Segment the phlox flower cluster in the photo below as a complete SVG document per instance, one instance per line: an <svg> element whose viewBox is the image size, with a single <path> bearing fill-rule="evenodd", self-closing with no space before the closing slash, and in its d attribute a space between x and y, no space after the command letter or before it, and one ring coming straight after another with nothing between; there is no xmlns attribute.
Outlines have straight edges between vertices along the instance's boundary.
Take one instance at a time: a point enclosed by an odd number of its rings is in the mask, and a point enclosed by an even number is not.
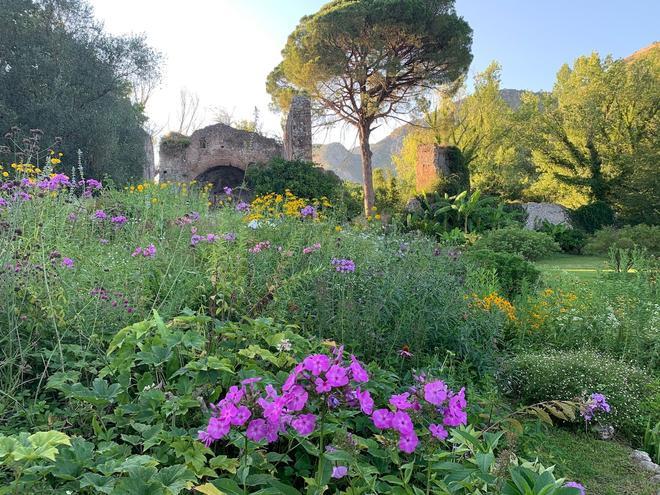
<svg viewBox="0 0 660 495"><path fill-rule="evenodd" d="M198 438L207 445L223 438L231 431L232 427L245 428L245 434L249 440L256 442L265 441L269 443L275 442L281 434L291 430L301 436L307 436L315 431L317 423L317 415L312 411L316 411L321 407L336 407L342 403L359 408L366 414L373 412L373 401L368 391L361 389L361 385L369 380L367 372L355 357L351 355L349 365L343 362L343 348L338 348L332 358L324 354L315 354L307 357L295 367L280 390L270 385L260 388L261 378L251 378L243 381L240 386L232 386L222 400L216 404L211 405L212 414L205 430L199 432Z"/></svg>
<svg viewBox="0 0 660 495"><path fill-rule="evenodd" d="M251 249L250 247L248 251L253 254L256 254L262 251L270 249L271 245L272 244L268 241L261 241L256 244Z"/></svg>
<svg viewBox="0 0 660 495"><path fill-rule="evenodd" d="M156 256L157 250L154 244L150 244L146 247L136 247L131 256L134 257L141 256L149 258L153 258Z"/></svg>
<svg viewBox="0 0 660 495"><path fill-rule="evenodd" d="M197 229L193 227L191 230L192 235L191 236L190 245L195 246L200 243L213 243L218 240L219 236L210 233L206 235L201 235L197 234Z"/></svg>
<svg viewBox="0 0 660 495"><path fill-rule="evenodd" d="M336 269L334 270L341 273L347 273L354 272L356 267L354 261L347 259L343 259L333 258L331 261L332 266Z"/></svg>
<svg viewBox="0 0 660 495"><path fill-rule="evenodd" d="M596 413L601 412L608 413L611 411L611 407L607 402L606 398L603 394L597 393L593 393L588 400L581 410L581 414L587 422L591 421L594 417Z"/></svg>
<svg viewBox="0 0 660 495"><path fill-rule="evenodd" d="M311 246L306 247L302 249L303 254L310 254L321 249L321 245L320 243L316 243Z"/></svg>
<svg viewBox="0 0 660 495"><path fill-rule="evenodd" d="M226 233L222 236L223 240L230 242L232 242L236 241L237 236L236 233L230 232L228 233Z"/></svg>
<svg viewBox="0 0 660 495"><path fill-rule="evenodd" d="M239 201L236 205L236 210L240 212L249 212L250 208L250 205L247 203L243 201Z"/></svg>
<svg viewBox="0 0 660 495"><path fill-rule="evenodd" d="M74 260L70 258L66 257L63 257L61 261L61 265L62 267L70 269L74 267Z"/></svg>
<svg viewBox="0 0 660 495"><path fill-rule="evenodd" d="M303 218L309 218L313 219L318 217L318 213L316 208L312 205L308 205L306 206L300 210L300 216Z"/></svg>
<svg viewBox="0 0 660 495"><path fill-rule="evenodd" d="M122 308L129 314L133 313L136 310L130 305L129 301L123 293L119 292L111 292L101 288L95 288L90 291L90 295L108 304L114 308Z"/></svg>
<svg viewBox="0 0 660 495"><path fill-rule="evenodd" d="M445 427L456 427L467 423L465 392L464 387L457 393L452 392L443 381L439 380L427 382L424 376L419 379L420 384L401 394L392 395L389 400L389 408L376 409L371 416L375 427L381 430L391 430L397 433L399 437L398 444L400 450L409 454L413 453L420 442L414 426L415 420L431 421L427 428L434 440L445 440L449 434Z"/></svg>

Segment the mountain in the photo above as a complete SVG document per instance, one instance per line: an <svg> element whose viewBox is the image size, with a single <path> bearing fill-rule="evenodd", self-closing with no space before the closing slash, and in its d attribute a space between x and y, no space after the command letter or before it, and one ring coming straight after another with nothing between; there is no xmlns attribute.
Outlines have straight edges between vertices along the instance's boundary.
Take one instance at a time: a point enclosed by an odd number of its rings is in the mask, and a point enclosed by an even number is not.
<svg viewBox="0 0 660 495"><path fill-rule="evenodd" d="M359 146L349 150L339 142L315 146L313 150L313 161L334 172L342 179L354 182L362 182L361 159ZM394 171L395 168L392 157L400 152L405 137L415 126L410 124L406 124L394 130L385 138L371 145L373 155L372 159L373 169L380 168ZM499 91L503 98L512 108L517 109L520 105L522 90L508 89L503 89Z"/></svg>

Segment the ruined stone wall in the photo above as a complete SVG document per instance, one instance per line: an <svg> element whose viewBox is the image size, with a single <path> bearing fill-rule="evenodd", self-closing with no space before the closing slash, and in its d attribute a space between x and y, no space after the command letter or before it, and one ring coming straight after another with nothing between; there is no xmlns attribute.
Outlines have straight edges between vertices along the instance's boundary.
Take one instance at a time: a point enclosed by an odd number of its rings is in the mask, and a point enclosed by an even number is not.
<svg viewBox="0 0 660 495"><path fill-rule="evenodd" d="M145 179L150 181L154 179L156 175L154 144L151 135L144 130L144 139L145 157L145 161L143 167L143 176Z"/></svg>
<svg viewBox="0 0 660 495"><path fill-rule="evenodd" d="M283 151L282 146L278 141L265 137L253 132L235 129L223 124L217 124L195 131L190 137L182 136L176 140L162 139L160 147L160 158L159 171L161 180L188 181L194 180L209 170L218 167L232 167L245 171L249 165L266 163L275 157L282 156Z"/></svg>
<svg viewBox="0 0 660 495"><path fill-rule="evenodd" d="M160 181L177 181L208 180L214 183L216 189L224 183L230 185L238 179L250 165L264 164L277 157L283 157L289 160L312 160L311 105L309 99L302 97L295 97L287 118L284 145L274 139L265 137L257 133L236 129L223 124L216 124L196 131L190 136L173 133L161 140L159 151L160 161L158 171ZM230 166L233 170L221 170Z"/></svg>
<svg viewBox="0 0 660 495"><path fill-rule="evenodd" d="M293 100L287 116L284 132L284 158L287 160L292 160L312 161L312 139L311 116L311 103L308 98L300 96L295 96Z"/></svg>
<svg viewBox="0 0 660 495"><path fill-rule="evenodd" d="M446 148L431 144L425 144L418 147L417 152L416 175L416 190L420 193L425 193L433 191L444 177L448 177L450 172L448 148Z"/></svg>

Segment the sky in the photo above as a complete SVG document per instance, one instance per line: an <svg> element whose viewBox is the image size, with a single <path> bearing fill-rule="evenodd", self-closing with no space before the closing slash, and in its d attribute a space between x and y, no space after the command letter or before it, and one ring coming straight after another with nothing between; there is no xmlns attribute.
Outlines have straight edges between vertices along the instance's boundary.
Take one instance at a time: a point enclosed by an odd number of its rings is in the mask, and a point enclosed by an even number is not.
<svg viewBox="0 0 660 495"><path fill-rule="evenodd" d="M204 126L213 122L213 108L222 107L238 119L251 119L255 106L259 109L265 134L281 136L281 116L269 111L269 97L265 90L265 81L268 74L281 60L280 52L288 36L303 15L315 12L327 0L90 0L100 21L113 34L145 33L150 44L164 55L163 80L148 103L147 112L154 125L168 131L175 127L178 96L182 87L197 94L204 112ZM474 31L472 51L474 57L470 72L471 76L484 69L495 59L502 65L502 88L550 90L560 66L592 51L624 57L660 38L660 0L555 0L550 2L534 0L456 0L456 11L466 19ZM350 148L356 144L355 130L345 127L315 132L314 141L320 143L340 141ZM393 123L375 131L372 142L382 138L399 124Z"/></svg>

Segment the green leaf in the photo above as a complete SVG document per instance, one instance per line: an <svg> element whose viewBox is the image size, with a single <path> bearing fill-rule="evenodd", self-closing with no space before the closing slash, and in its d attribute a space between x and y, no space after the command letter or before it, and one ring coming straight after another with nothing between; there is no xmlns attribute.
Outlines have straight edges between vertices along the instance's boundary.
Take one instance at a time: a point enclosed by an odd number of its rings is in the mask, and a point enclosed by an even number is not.
<svg viewBox="0 0 660 495"><path fill-rule="evenodd" d="M117 480L113 478L108 476L102 476L98 474L94 473L85 473L82 477L80 484L81 488L89 487L93 488L95 492L103 493L109 495L113 492L116 481Z"/></svg>
<svg viewBox="0 0 660 495"><path fill-rule="evenodd" d="M174 465L162 469L153 477L161 482L172 495L176 495L183 490L191 487L196 478L192 472L182 465Z"/></svg>

